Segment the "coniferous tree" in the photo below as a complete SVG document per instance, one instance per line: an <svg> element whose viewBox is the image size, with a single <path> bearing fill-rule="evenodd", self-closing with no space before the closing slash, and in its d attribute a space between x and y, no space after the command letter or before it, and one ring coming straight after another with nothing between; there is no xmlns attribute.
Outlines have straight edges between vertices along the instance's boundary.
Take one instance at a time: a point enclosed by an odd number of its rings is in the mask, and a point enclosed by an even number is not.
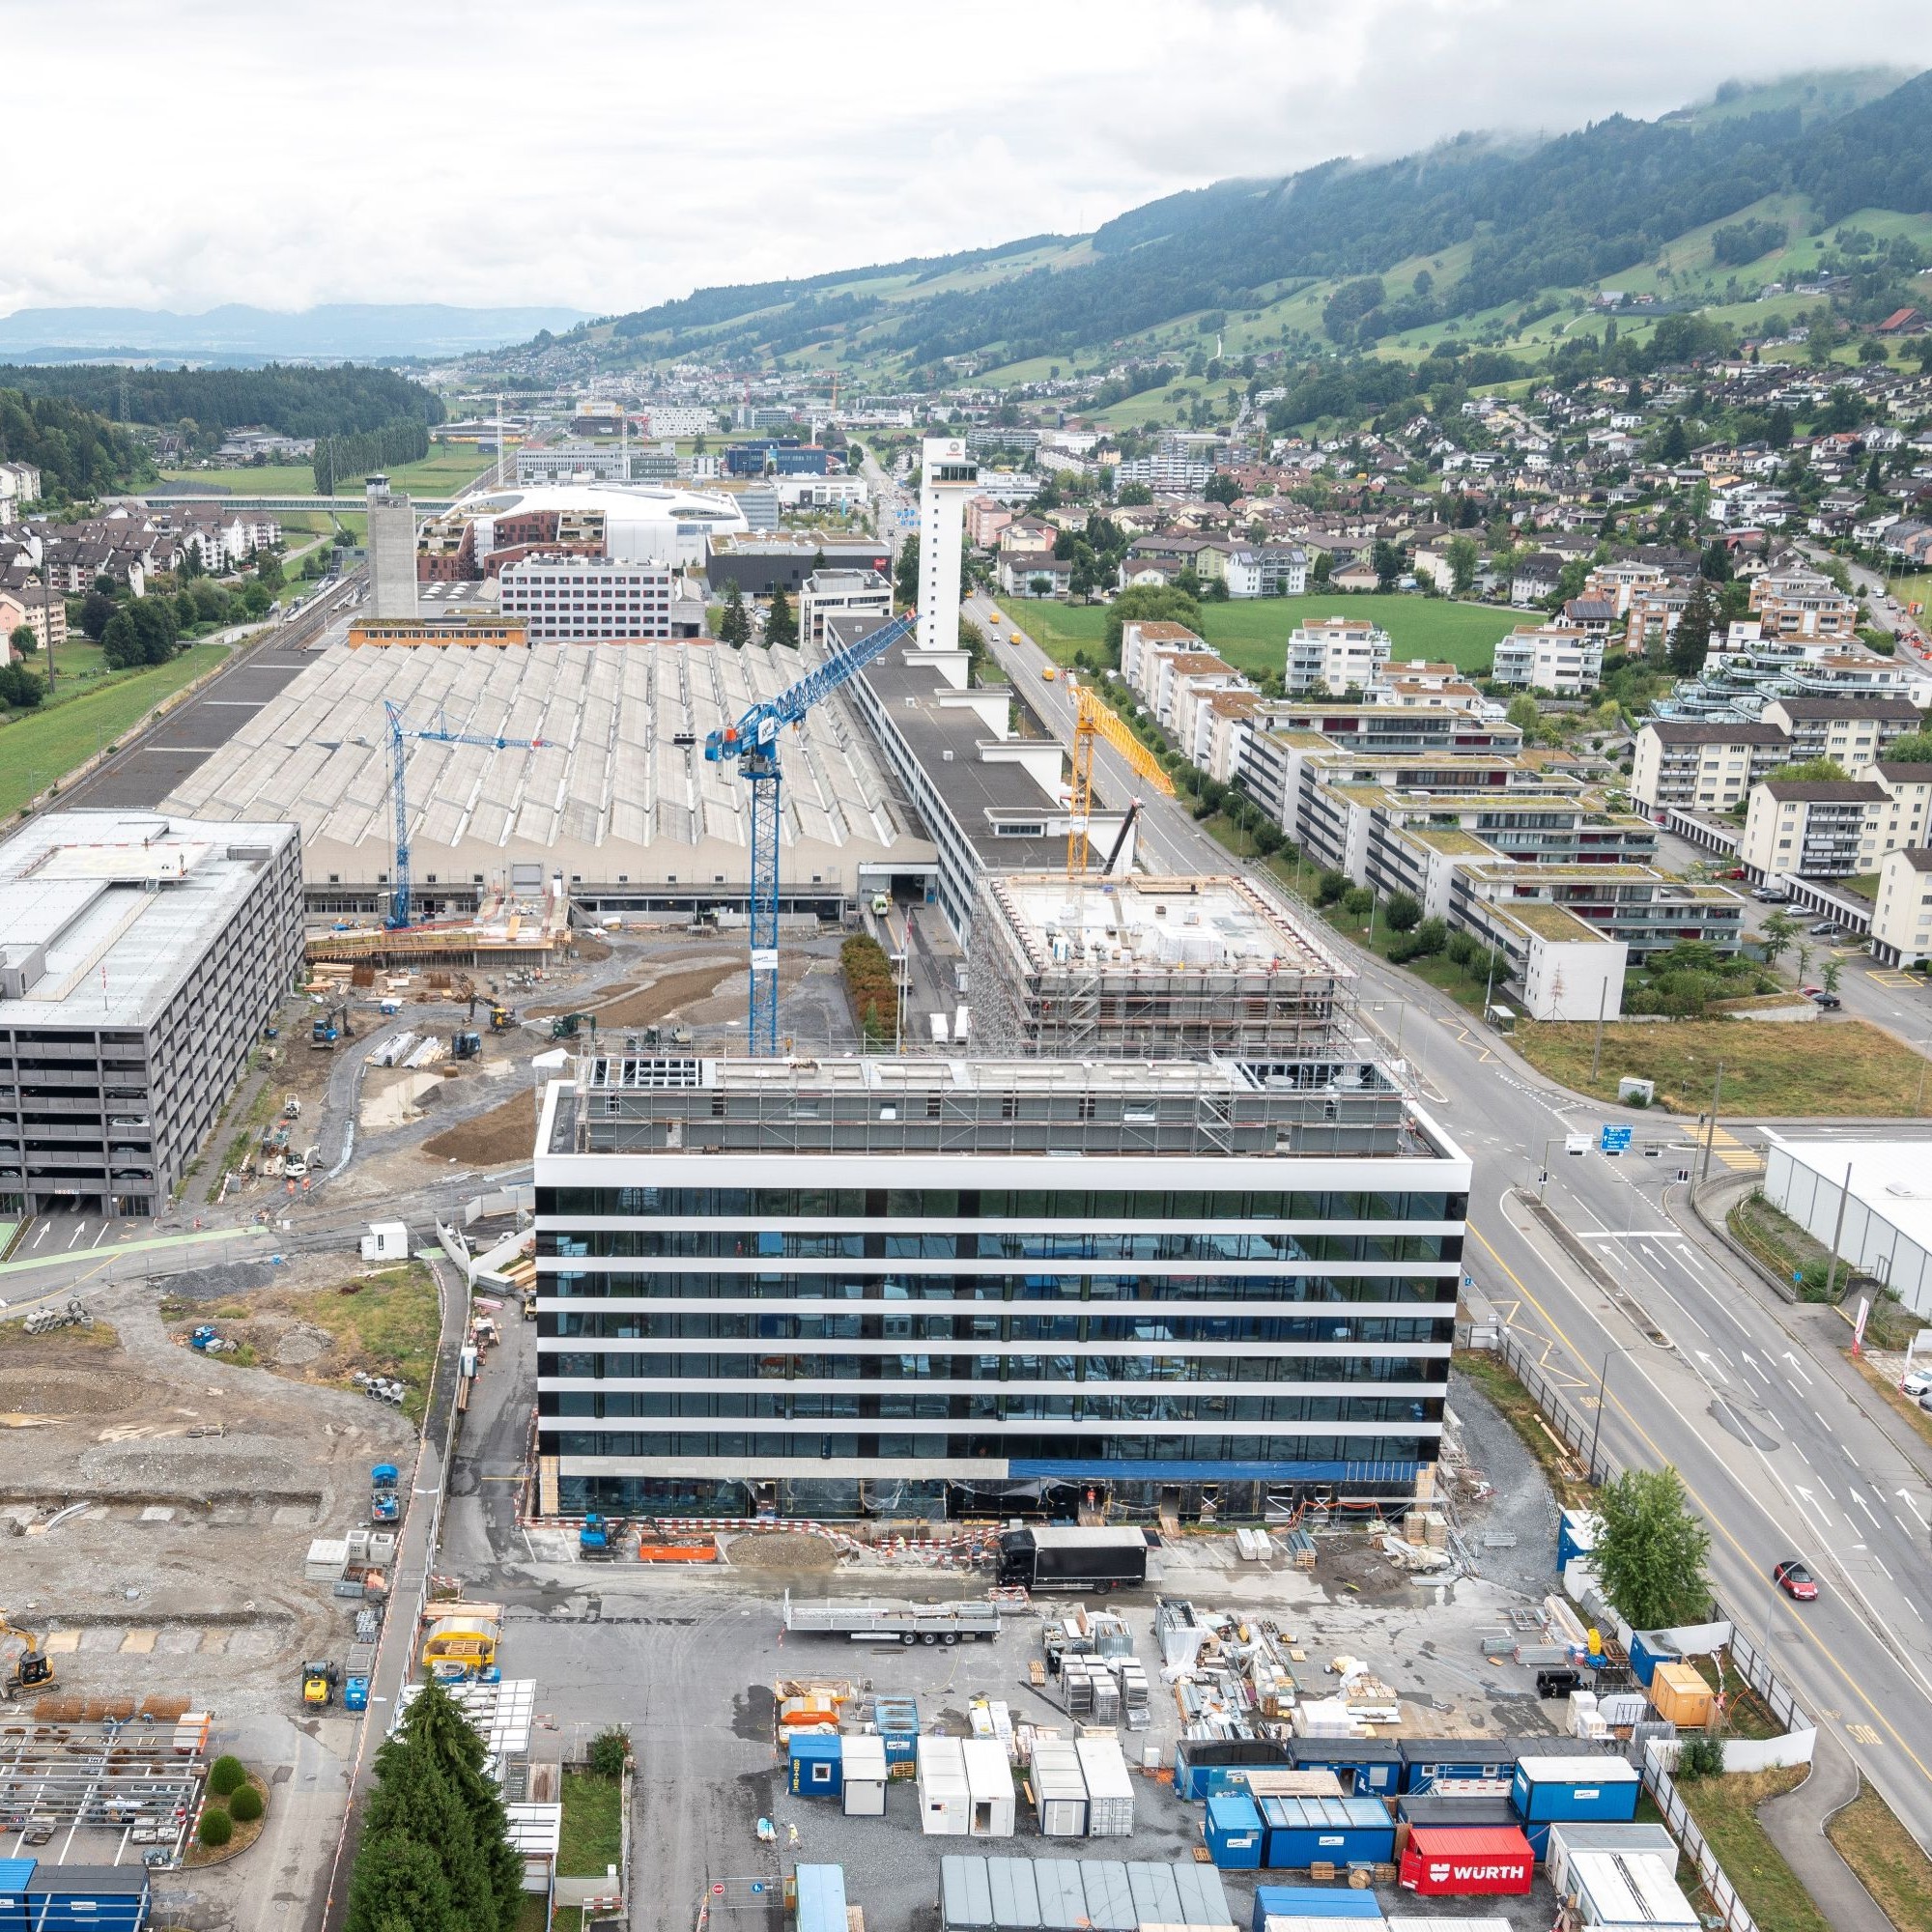
<svg viewBox="0 0 1932 1932"><path fill-rule="evenodd" d="M719 639L735 648L741 648L750 640L751 629L740 587L734 579L727 585L718 628Z"/></svg>
<svg viewBox="0 0 1932 1932"><path fill-rule="evenodd" d="M775 586L767 618L764 640L768 646L777 645L796 646L799 639L796 618L783 587Z"/></svg>

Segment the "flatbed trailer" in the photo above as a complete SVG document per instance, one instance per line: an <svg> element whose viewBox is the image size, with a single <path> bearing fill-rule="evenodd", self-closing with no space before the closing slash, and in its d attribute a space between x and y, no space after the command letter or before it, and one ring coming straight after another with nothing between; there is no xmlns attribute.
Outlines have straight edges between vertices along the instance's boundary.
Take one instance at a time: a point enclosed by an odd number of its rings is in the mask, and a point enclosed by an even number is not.
<svg viewBox="0 0 1932 1932"><path fill-rule="evenodd" d="M998 1606L989 1603L941 1603L915 1605L853 1604L794 1604L787 1590L783 1605L783 1629L788 1633L846 1637L853 1642L895 1642L902 1644L953 1645L959 1642L997 1637L1002 1625Z"/></svg>

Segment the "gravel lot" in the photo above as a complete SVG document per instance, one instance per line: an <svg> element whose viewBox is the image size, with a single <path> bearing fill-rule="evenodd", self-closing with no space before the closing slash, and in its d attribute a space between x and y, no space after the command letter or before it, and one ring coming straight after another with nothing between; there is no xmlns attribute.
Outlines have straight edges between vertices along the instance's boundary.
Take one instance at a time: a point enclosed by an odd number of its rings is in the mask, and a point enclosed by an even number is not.
<svg viewBox="0 0 1932 1932"><path fill-rule="evenodd" d="M796 1859L843 1863L849 1896L876 1926L934 1932L940 1856L953 1852L1167 1861L1190 1858L1202 1814L1152 1778L1138 1783L1138 1830L1132 1839L1069 1845L1038 1838L1023 1804L1019 1837L1004 1843L923 1837L910 1786L892 1788L885 1819L847 1819L828 1801L790 1798L773 1739L774 1681L781 1676L850 1680L858 1690L918 1696L923 1726L965 1731L973 1696L1006 1699L1015 1716L1072 1730L1058 1705L1026 1687L1026 1662L1039 1645L1038 1618L1011 1620L996 1642L932 1650L867 1647L825 1638L782 1638L780 1577L729 1566L706 1577L543 1561L515 1592L501 1659L506 1675L537 1678L538 1705L567 1749L611 1721L629 1724L639 1765L636 1839L641 1848L633 1926L689 1932L706 1889L724 1879L778 1876ZM1161 1553L1161 1591L1208 1605L1270 1615L1308 1651L1307 1674L1319 1684L1327 1659L1344 1651L1368 1658L1402 1693L1410 1734L1547 1734L1553 1708L1537 1703L1526 1671L1486 1663L1483 1639L1502 1625L1517 1596L1483 1578L1418 1587L1353 1536L1326 1541L1316 1576L1239 1563L1230 1538L1190 1538ZM984 1579L921 1572L882 1577L874 1571L803 1579L812 1597L935 1598L977 1594ZM1153 1590L1109 1599L1135 1630L1138 1655L1152 1666ZM1151 1731L1125 1742L1156 1744L1170 1766L1180 1720L1156 1676ZM1251 1882L1235 1873L1225 1877L1237 1924L1250 1918ZM760 1816L779 1825L781 1848L761 1847L753 1830ZM1541 1896L1520 1922L1548 1926L1551 1901ZM762 1918L730 1914L714 1922L763 1932ZM800 1831L796 1855L781 1849L788 1825Z"/></svg>

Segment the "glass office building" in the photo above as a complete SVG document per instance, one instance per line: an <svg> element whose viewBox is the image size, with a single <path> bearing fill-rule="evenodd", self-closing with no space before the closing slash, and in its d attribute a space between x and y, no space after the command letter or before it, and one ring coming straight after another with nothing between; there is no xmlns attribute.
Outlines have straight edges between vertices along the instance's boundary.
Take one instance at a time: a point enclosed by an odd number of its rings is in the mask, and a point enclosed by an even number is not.
<svg viewBox="0 0 1932 1932"><path fill-rule="evenodd" d="M1435 1461L1461 1269L1469 1161L1373 1064L1357 1062L716 1061L591 1056L547 1093L537 1154L539 1451L547 1494L562 1510L793 1515L1063 1513L1091 1494L1120 1510L1258 1513L1312 1497L1409 1495Z"/></svg>

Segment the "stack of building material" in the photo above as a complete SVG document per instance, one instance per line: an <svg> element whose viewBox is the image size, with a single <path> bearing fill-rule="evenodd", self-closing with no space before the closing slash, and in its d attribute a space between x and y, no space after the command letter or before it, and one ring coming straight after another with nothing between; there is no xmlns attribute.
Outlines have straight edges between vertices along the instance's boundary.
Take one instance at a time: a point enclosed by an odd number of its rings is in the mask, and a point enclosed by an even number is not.
<svg viewBox="0 0 1932 1932"><path fill-rule="evenodd" d="M1164 1669L1171 1674L1185 1673L1193 1668L1203 1649L1214 1642L1215 1622L1187 1602L1163 1598L1157 1605L1154 1629Z"/></svg>
<svg viewBox="0 0 1932 1932"><path fill-rule="evenodd" d="M1122 1720L1130 1730L1147 1730L1151 1722L1149 1681L1144 1667L1132 1657L1112 1660L1113 1673L1119 1690L1119 1705Z"/></svg>
<svg viewBox="0 0 1932 1932"><path fill-rule="evenodd" d="M1293 1715L1293 1731L1297 1737L1341 1740L1366 1736L1366 1728L1345 1700L1338 1698L1305 1699L1297 1704Z"/></svg>
<svg viewBox="0 0 1932 1932"><path fill-rule="evenodd" d="M1118 1740L1085 1737L1077 1742L1075 1747L1088 1797L1088 1832L1090 1837L1131 1836L1134 1830L1135 1798L1134 1785Z"/></svg>
<svg viewBox="0 0 1932 1932"><path fill-rule="evenodd" d="M1236 1554L1243 1560L1253 1562L1269 1562L1275 1553L1272 1541L1264 1529L1243 1527L1236 1530Z"/></svg>

